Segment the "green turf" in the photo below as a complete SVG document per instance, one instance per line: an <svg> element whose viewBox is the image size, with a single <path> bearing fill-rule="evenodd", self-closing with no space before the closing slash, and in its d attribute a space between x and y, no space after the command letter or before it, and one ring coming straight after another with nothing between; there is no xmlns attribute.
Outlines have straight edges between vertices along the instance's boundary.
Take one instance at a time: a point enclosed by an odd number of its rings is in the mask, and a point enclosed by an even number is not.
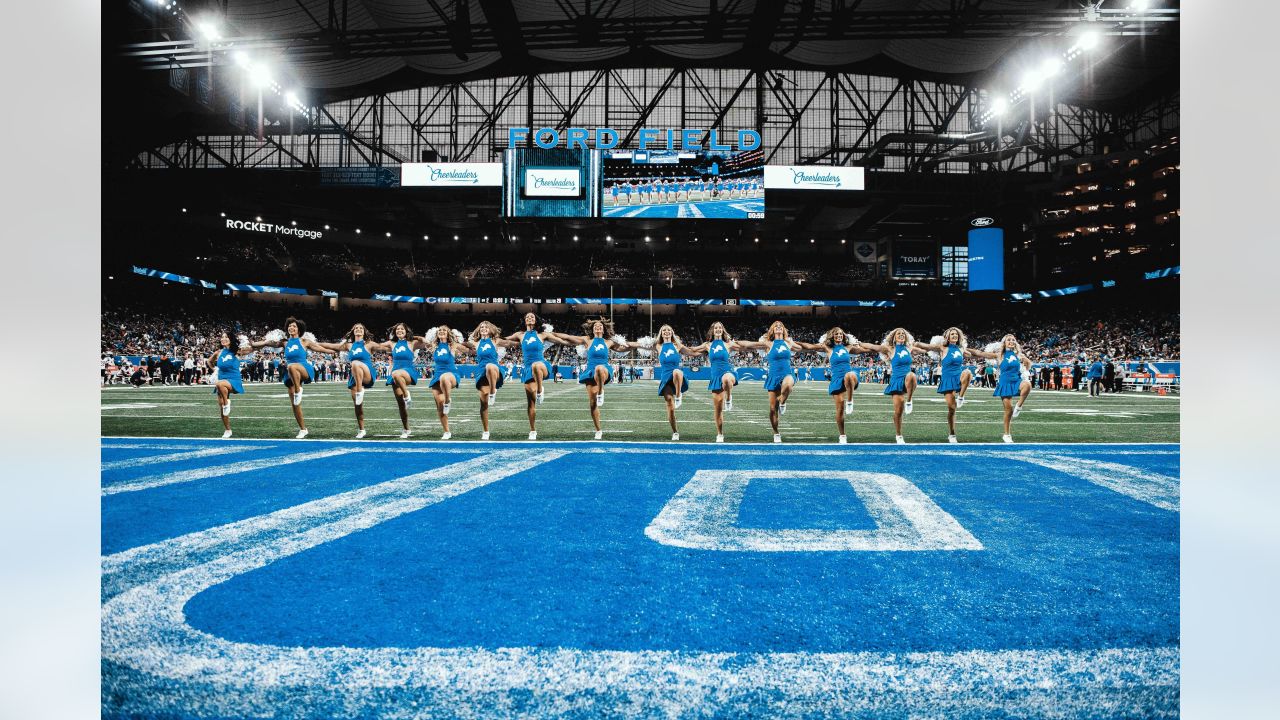
<svg viewBox="0 0 1280 720"><path fill-rule="evenodd" d="M1176 396L1130 393L1091 398L1081 391L1034 391L1012 428L1017 442L1178 442L1180 402ZM209 387L152 387L137 389L115 386L102 390L102 435L107 436L169 436L218 437L222 431L216 404ZM607 387L602 417L606 440L669 441L671 432L653 380ZM283 386L278 383L247 383L245 395L233 396L232 428L238 438L292 438L297 430ZM780 424L784 442L830 443L835 441L834 403L826 393L826 383L798 382ZM538 440L591 440L593 433L585 389L574 381L547 385L544 404L538 408ZM350 396L343 382L306 385L302 406L311 438L350 439L356 429ZM880 384L864 383L855 394L855 412L845 421L849 442L893 442L892 405ZM771 442L766 395L760 383L747 383L734 390L734 411L726 415L725 432L727 442ZM1002 432L1000 402L986 389L974 386L956 420L960 442L1000 442ZM946 442L946 407L932 387L922 386L916 391L913 414L903 418L906 442ZM500 392L490 415L492 440L525 440L528 432L523 387L509 382ZM693 383L677 415L682 442L714 441L715 432L710 397L703 382ZM391 391L381 385L366 392L364 405L368 438L398 438L400 424ZM454 441L478 440L480 433L478 394L468 382L454 397L450 418ZM441 430L431 393L422 383L415 389L409 424L417 440L438 440Z"/></svg>

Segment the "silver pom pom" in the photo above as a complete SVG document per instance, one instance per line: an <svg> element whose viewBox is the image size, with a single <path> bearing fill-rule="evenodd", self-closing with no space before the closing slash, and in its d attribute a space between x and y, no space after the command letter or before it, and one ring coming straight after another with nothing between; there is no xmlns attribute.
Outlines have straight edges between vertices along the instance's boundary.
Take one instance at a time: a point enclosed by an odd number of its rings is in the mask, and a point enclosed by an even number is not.
<svg viewBox="0 0 1280 720"><path fill-rule="evenodd" d="M340 351L338 357L340 362L345 363L349 363L349 352L345 351Z"/></svg>
<svg viewBox="0 0 1280 720"><path fill-rule="evenodd" d="M266 333L264 337L268 342L279 342L285 340L285 332L279 329L274 329Z"/></svg>
<svg viewBox="0 0 1280 720"><path fill-rule="evenodd" d="M460 330L454 328L451 333L453 339L455 343L462 344L464 341L464 337Z"/></svg>
<svg viewBox="0 0 1280 720"><path fill-rule="evenodd" d="M582 345L578 345L574 348L577 354L579 358L586 358L586 347Z"/></svg>
<svg viewBox="0 0 1280 720"><path fill-rule="evenodd" d="M496 346L496 353L499 360L500 361L505 357L507 353L505 347L498 345L500 346Z"/></svg>
<svg viewBox="0 0 1280 720"><path fill-rule="evenodd" d="M945 345L943 336L936 335L931 337L929 344L936 344ZM934 360L939 360L939 352L930 350L927 355Z"/></svg>
<svg viewBox="0 0 1280 720"><path fill-rule="evenodd" d="M543 328L543 332L548 333L552 333L554 330L554 326L548 323L544 323L542 327Z"/></svg>
<svg viewBox="0 0 1280 720"><path fill-rule="evenodd" d="M250 347L251 344L248 336L244 334L237 335L238 344L239 342L238 348L245 348Z"/></svg>
<svg viewBox="0 0 1280 720"><path fill-rule="evenodd" d="M619 334L615 334L611 339L615 345L625 345L627 341L624 335Z"/></svg>
<svg viewBox="0 0 1280 720"><path fill-rule="evenodd" d="M311 342L315 342L316 338L314 334L308 331L302 334L302 339Z"/></svg>
<svg viewBox="0 0 1280 720"><path fill-rule="evenodd" d="M827 340L827 334L824 332L819 338L817 342L817 344L825 344Z"/></svg>
<svg viewBox="0 0 1280 720"><path fill-rule="evenodd" d="M646 349L650 349L654 346L655 342L655 338L649 336L645 336L638 339L637 343L641 348Z"/></svg>
<svg viewBox="0 0 1280 720"><path fill-rule="evenodd" d="M438 335L438 325L427 330L423 337L429 342L435 342Z"/></svg>
<svg viewBox="0 0 1280 720"><path fill-rule="evenodd" d="M649 358L653 356L652 350L642 348L637 350L638 357Z"/></svg>

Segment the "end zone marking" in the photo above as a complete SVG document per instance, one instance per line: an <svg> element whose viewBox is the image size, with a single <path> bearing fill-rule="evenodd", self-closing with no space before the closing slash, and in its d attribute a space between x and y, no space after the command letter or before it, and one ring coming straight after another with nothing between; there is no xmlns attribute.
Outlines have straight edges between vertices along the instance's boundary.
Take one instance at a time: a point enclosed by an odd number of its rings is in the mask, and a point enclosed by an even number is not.
<svg viewBox="0 0 1280 720"><path fill-rule="evenodd" d="M307 453L289 454L227 464L210 466L171 473L163 473L139 477L130 481L104 486L101 491L103 496L136 491L189 482L207 478L246 472L283 465L337 456L349 453L350 448L338 448Z"/></svg>
<svg viewBox="0 0 1280 720"><path fill-rule="evenodd" d="M899 475L858 471L802 471L700 470L664 507L645 530L645 535L663 545L706 550L772 552L807 551L878 551L983 550L981 543L912 483ZM809 479L818 476L847 481L877 525L873 530L790 529L774 530L738 527L738 513L748 484L754 479Z"/></svg>
<svg viewBox="0 0 1280 720"><path fill-rule="evenodd" d="M204 457L227 454L250 450L261 449L257 446L243 445L236 446L226 446L187 451L102 462L101 467L103 471L124 469L168 462L176 462Z"/></svg>

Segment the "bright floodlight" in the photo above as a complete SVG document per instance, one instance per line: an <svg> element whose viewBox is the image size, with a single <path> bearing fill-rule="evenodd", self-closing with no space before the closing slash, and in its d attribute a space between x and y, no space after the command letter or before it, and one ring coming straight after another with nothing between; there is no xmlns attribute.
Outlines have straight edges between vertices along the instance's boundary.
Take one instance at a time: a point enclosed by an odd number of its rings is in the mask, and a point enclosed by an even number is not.
<svg viewBox="0 0 1280 720"><path fill-rule="evenodd" d="M247 68L251 62L249 56L244 50L237 50L232 54L233 60L238 67Z"/></svg>
<svg viewBox="0 0 1280 720"><path fill-rule="evenodd" d="M1150 3L1146 0L1132 0L1130 3L1130 8L1134 10L1141 11L1147 9Z"/></svg>
<svg viewBox="0 0 1280 720"><path fill-rule="evenodd" d="M1022 82L1022 87L1027 90L1030 91L1037 89L1043 80L1044 78L1039 70L1031 70L1024 75Z"/></svg>
<svg viewBox="0 0 1280 720"><path fill-rule="evenodd" d="M1008 108L1007 101L1002 97L997 97L991 102L990 111L994 116L999 116L1004 114Z"/></svg>
<svg viewBox="0 0 1280 720"><path fill-rule="evenodd" d="M1095 48L1100 43L1100 33L1096 30L1091 29L1084 31L1080 36L1078 46L1083 49L1088 50Z"/></svg>
<svg viewBox="0 0 1280 720"><path fill-rule="evenodd" d="M271 84L271 78L268 68L263 63L255 63L249 69L249 78L251 83L255 86L261 88Z"/></svg>
<svg viewBox="0 0 1280 720"><path fill-rule="evenodd" d="M215 41L221 38L218 31L217 26L212 20L204 20L197 24L198 29L205 38L210 41Z"/></svg>
<svg viewBox="0 0 1280 720"><path fill-rule="evenodd" d="M1042 64L1040 70L1041 74L1046 78L1050 78L1058 74L1061 70L1063 66L1063 62L1059 57L1053 56L1046 59Z"/></svg>
<svg viewBox="0 0 1280 720"><path fill-rule="evenodd" d="M293 91L288 91L285 96L286 102L290 105L299 105L299 100L298 95Z"/></svg>

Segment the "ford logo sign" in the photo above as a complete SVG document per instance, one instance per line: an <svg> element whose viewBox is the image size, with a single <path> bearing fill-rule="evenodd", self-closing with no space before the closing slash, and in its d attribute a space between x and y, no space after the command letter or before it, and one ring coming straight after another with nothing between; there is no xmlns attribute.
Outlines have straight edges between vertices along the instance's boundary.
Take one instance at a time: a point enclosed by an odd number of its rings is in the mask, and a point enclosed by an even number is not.
<svg viewBox="0 0 1280 720"><path fill-rule="evenodd" d="M971 225L975 227L985 227L994 224L995 220L990 217L978 217L971 220Z"/></svg>

